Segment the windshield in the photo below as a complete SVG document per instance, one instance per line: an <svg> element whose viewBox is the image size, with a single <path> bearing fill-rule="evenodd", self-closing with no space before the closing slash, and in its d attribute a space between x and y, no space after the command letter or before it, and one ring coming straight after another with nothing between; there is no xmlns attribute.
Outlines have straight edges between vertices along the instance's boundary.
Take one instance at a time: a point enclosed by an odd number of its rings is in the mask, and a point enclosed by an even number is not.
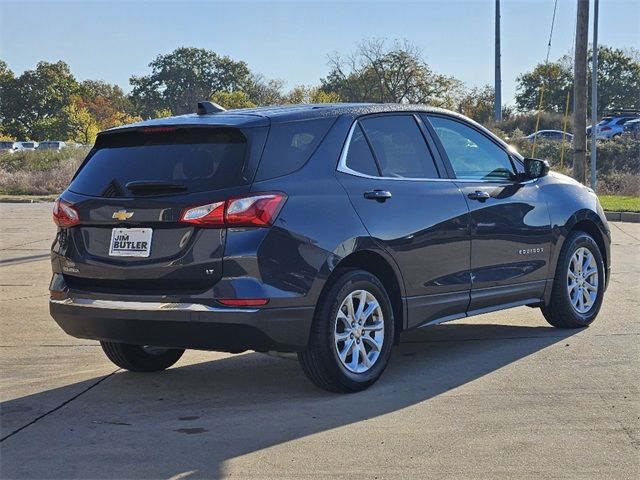
<svg viewBox="0 0 640 480"><path fill-rule="evenodd" d="M69 187L70 191L91 196L108 197L123 197L159 193L151 189L139 188L140 184L171 186L172 190L187 193L208 191L247 184L251 180L243 173L248 141L240 130L232 128L188 128L182 129L144 130L109 134L99 138L96 146Z"/></svg>

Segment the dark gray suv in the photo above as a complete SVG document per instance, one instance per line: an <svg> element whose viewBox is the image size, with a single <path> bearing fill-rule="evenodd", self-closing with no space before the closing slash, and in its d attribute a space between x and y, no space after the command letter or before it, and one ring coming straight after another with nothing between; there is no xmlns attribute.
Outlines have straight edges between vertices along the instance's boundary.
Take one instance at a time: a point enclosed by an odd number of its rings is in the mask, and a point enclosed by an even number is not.
<svg viewBox="0 0 640 480"><path fill-rule="evenodd" d="M540 307L547 321L559 328L587 327L597 316L610 275L610 231L596 195L587 187L549 170L545 161L524 158L480 125L453 112L418 106L365 104L307 105L224 111L204 101L196 114L142 122L102 132L65 192L56 201L53 214L59 230L52 248L51 315L68 334L100 341L107 356L118 366L133 371L157 371L175 364L185 349L296 352L306 374L320 387L334 391L358 391L378 380L402 331L516 306Z"/></svg>

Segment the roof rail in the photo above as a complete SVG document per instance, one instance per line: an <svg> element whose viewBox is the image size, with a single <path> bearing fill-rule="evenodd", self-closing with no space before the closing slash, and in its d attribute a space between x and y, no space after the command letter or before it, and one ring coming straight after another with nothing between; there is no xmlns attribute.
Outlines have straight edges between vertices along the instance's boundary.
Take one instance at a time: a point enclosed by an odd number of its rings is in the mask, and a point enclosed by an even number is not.
<svg viewBox="0 0 640 480"><path fill-rule="evenodd" d="M202 101L197 104L197 115L213 114L223 112L227 110L219 105L213 102L209 101Z"/></svg>

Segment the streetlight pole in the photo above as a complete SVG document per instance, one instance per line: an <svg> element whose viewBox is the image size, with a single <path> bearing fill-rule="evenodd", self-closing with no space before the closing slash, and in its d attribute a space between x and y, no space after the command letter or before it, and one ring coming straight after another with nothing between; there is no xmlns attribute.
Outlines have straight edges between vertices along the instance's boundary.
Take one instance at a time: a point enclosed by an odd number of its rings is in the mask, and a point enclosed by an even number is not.
<svg viewBox="0 0 640 480"><path fill-rule="evenodd" d="M501 98L501 68L500 25L500 0L496 0L495 11L495 75L494 98L494 117L496 122L502 121Z"/></svg>
<svg viewBox="0 0 640 480"><path fill-rule="evenodd" d="M596 168L597 158L596 127L598 115L597 108L598 104L597 97L597 78L598 56L598 20L599 0L595 0L594 6L593 35L592 78L592 93L591 119L592 123L591 132L591 187L595 192L596 188Z"/></svg>

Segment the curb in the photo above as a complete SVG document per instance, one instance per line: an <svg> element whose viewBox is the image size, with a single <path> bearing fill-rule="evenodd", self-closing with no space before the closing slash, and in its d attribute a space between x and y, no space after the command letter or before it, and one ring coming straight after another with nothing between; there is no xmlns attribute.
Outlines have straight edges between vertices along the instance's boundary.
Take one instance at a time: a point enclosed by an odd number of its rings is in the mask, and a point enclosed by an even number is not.
<svg viewBox="0 0 640 480"><path fill-rule="evenodd" d="M633 223L640 223L640 213L632 212L615 212L605 211L605 215L608 221L619 221Z"/></svg>

